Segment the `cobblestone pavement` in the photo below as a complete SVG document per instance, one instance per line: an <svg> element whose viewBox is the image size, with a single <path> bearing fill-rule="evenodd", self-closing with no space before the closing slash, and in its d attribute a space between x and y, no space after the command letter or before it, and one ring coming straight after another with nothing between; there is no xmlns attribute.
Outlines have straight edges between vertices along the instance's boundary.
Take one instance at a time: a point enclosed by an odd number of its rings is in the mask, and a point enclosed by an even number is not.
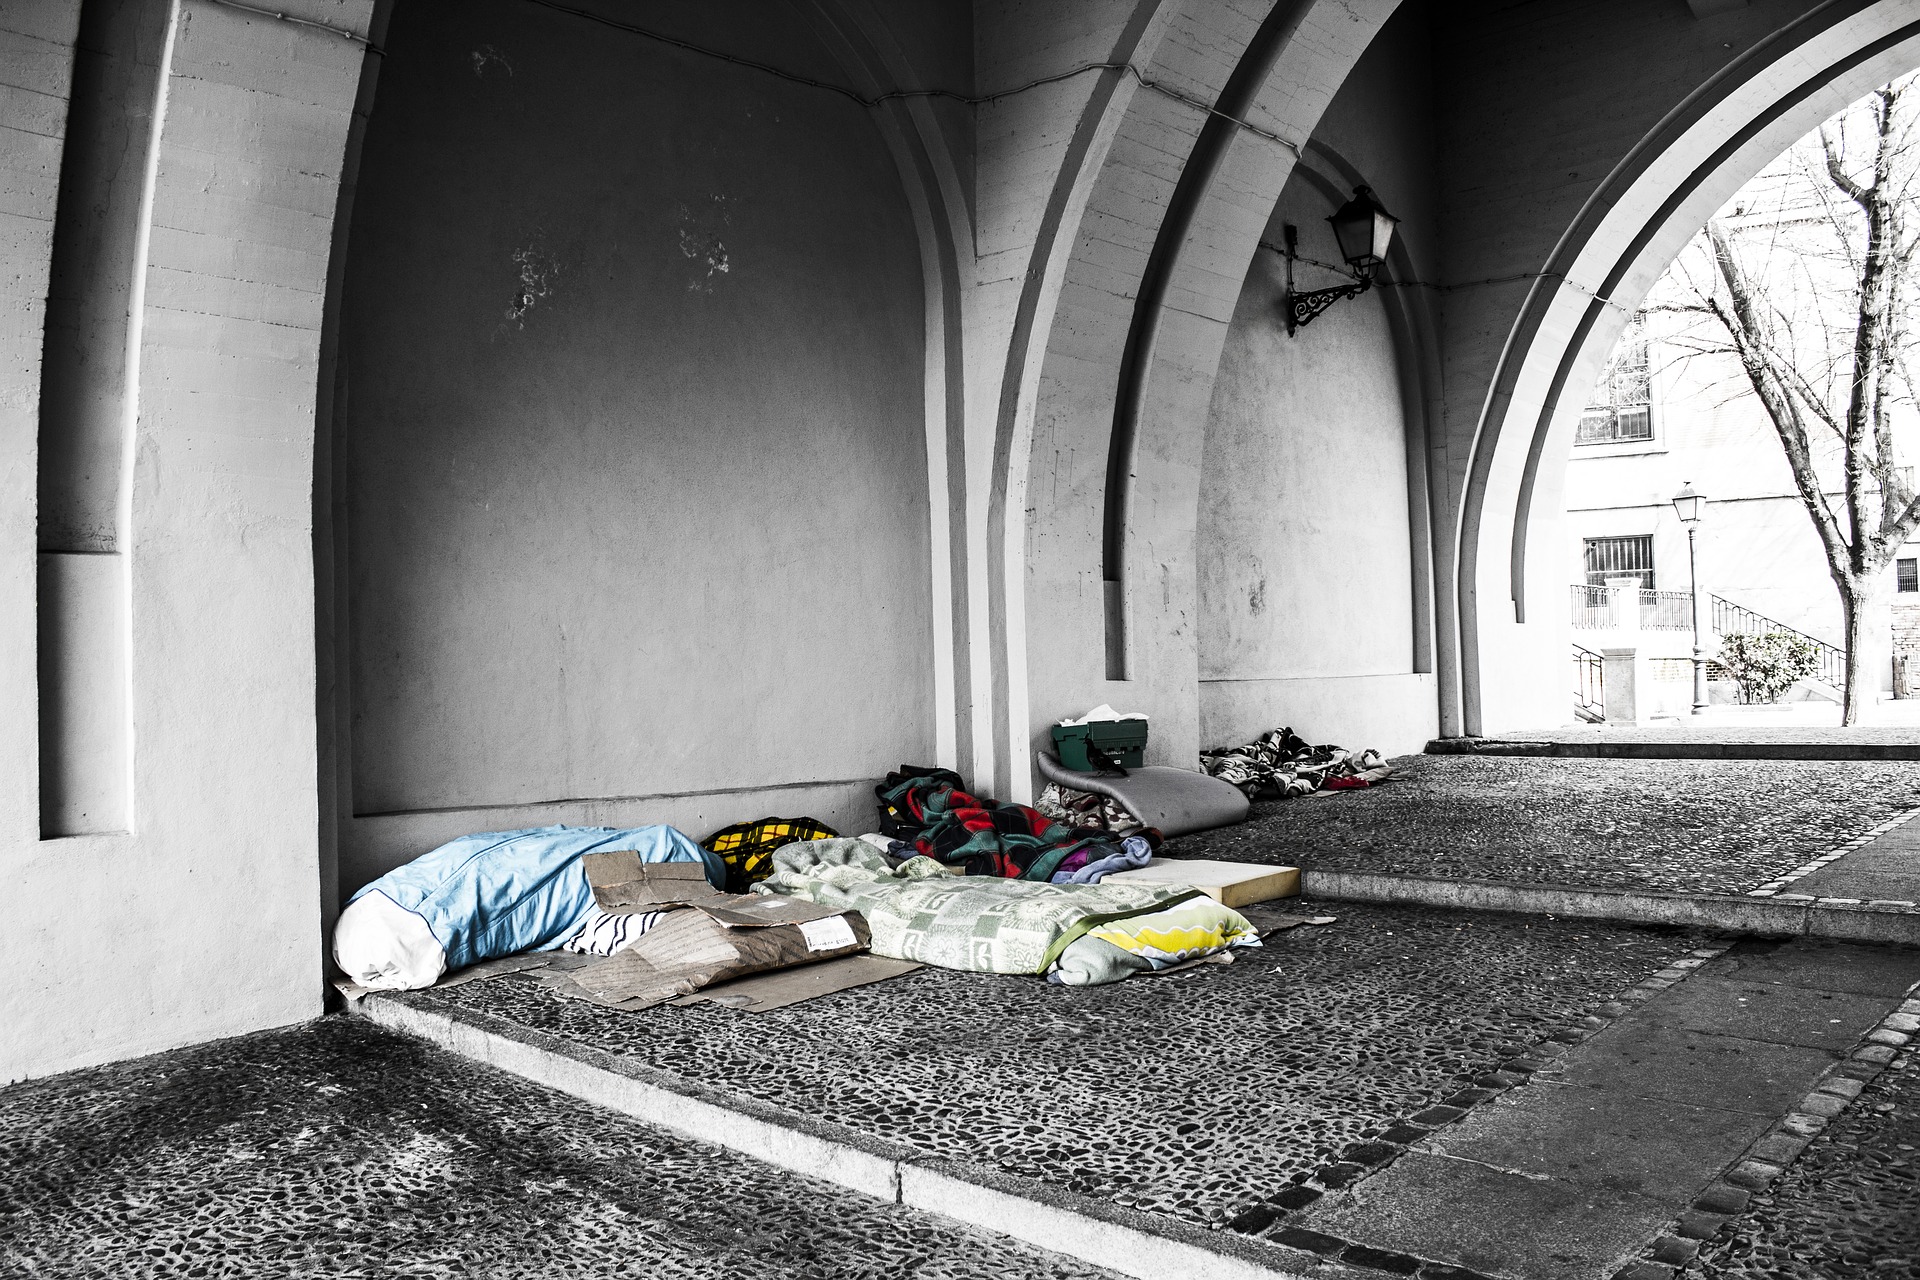
<svg viewBox="0 0 1920 1280"><path fill-rule="evenodd" d="M1338 923L1290 930L1230 964L1095 988L1053 987L1037 979L930 970L760 1015L703 1005L628 1013L562 1000L520 975L400 997L432 1008L483 1013L950 1157L973 1160L1128 1206L1214 1225L1229 1220L1409 1115L1449 1096L1701 943L1701 934L1672 929L1344 903L1327 905Z"/></svg>
<svg viewBox="0 0 1920 1280"><path fill-rule="evenodd" d="M1684 1274L1712 1280L1821 1280L1920 1277L1920 1054L1904 1053L1807 1147L1800 1157L1770 1189L1755 1195L1747 1211L1705 1244Z"/></svg>
<svg viewBox="0 0 1920 1280"><path fill-rule="evenodd" d="M0 1089L0 1275L170 1277L291 1275L516 1277L859 1278L866 1280L1085 1280L1110 1274L939 1218L875 1201L609 1114L362 1022L340 1017Z"/></svg>
<svg viewBox="0 0 1920 1280"><path fill-rule="evenodd" d="M1316 869L1721 894L1743 894L1920 803L1920 762L1648 761L1472 756L1411 756L1395 761L1397 778L1377 788L1258 803L1248 823L1176 839L1167 850L1174 855L1293 865Z"/></svg>

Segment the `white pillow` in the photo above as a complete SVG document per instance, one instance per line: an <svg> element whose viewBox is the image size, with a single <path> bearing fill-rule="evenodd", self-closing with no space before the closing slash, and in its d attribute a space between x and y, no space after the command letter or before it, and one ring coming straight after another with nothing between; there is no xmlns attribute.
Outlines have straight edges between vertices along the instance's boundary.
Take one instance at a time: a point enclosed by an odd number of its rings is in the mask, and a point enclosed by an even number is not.
<svg viewBox="0 0 1920 1280"><path fill-rule="evenodd" d="M378 890L366 893L343 910L335 926L333 952L337 965L355 983L370 990L414 990L431 986L446 971L446 954L423 917L402 907Z"/></svg>

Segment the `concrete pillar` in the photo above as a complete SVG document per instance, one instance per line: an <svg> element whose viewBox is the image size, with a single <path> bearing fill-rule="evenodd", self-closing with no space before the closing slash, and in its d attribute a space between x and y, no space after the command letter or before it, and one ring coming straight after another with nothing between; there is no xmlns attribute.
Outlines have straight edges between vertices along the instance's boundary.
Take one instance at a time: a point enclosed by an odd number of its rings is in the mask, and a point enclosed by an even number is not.
<svg viewBox="0 0 1920 1280"><path fill-rule="evenodd" d="M1637 575L1626 575L1607 579L1606 585L1612 590L1612 610L1615 629L1626 634L1637 634L1641 629L1641 581Z"/></svg>
<svg viewBox="0 0 1920 1280"><path fill-rule="evenodd" d="M1631 725L1644 723L1642 712L1652 710L1650 697L1643 706L1641 694L1645 690L1644 663L1637 647L1602 648L1605 716L1608 724Z"/></svg>

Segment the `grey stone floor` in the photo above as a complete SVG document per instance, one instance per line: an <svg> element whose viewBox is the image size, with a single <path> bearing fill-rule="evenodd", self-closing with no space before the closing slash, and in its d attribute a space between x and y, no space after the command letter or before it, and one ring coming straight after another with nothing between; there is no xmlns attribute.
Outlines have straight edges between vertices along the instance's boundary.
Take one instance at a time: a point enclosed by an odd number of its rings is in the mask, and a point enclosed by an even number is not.
<svg viewBox="0 0 1920 1280"><path fill-rule="evenodd" d="M806 1277L878 1280L1076 1280L1109 1274L932 1216L887 1205L611 1115L356 1020L336 1016L298 1028L230 1040L0 1090L0 1275L65 1277L344 1276L575 1277Z"/></svg>
<svg viewBox="0 0 1920 1280"><path fill-rule="evenodd" d="M1783 891L1823 898L1869 902L1920 901L1920 822L1908 821L1842 858L1790 883Z"/></svg>
<svg viewBox="0 0 1920 1280"><path fill-rule="evenodd" d="M1747 1211L1704 1246L1685 1274L1715 1280L1837 1280L1843 1276L1892 1280L1920 1276L1920 1054L1906 1052L1858 1097L1850 1108L1818 1136L1775 1186L1755 1196Z"/></svg>
<svg viewBox="0 0 1920 1280"><path fill-rule="evenodd" d="M1258 803L1249 822L1170 841L1170 854L1336 870L1741 895L1920 804L1920 762L1622 760L1422 755L1395 760L1398 777L1377 788Z"/></svg>
<svg viewBox="0 0 1920 1280"><path fill-rule="evenodd" d="M626 1013L563 1000L518 975L399 997L434 1009L499 1016L523 1027L622 1055L806 1114L1125 1205L1219 1225L1386 1129L1395 1119L1455 1094L1517 1053L1701 944L1701 935L1670 929L1342 903L1325 905L1337 924L1282 933L1230 965L1088 989L1053 987L1033 977L1000 977L931 970L761 1015L703 1005Z"/></svg>
<svg viewBox="0 0 1920 1280"><path fill-rule="evenodd" d="M1743 940L1720 954L1700 956L1695 971L1628 1004L1621 1016L1537 1065L1527 1083L1477 1105L1462 1119L1439 1127L1376 1173L1333 1188L1272 1233L1281 1241L1340 1239L1514 1279L1669 1275L1665 1267L1635 1261L1729 1168L1733 1168L1829 1077L1863 1065L1851 1056L1920 982L1920 949L1861 946L1818 939ZM1856 1236L1904 1206L1868 1187L1857 1212L1833 1216ZM1653 1258L1691 1254L1676 1236L1654 1247Z"/></svg>

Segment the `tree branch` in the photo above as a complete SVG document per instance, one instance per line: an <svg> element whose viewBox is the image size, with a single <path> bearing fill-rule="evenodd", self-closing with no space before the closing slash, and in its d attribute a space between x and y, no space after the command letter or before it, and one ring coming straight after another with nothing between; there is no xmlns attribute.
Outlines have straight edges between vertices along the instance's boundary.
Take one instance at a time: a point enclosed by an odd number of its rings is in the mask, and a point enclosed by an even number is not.
<svg viewBox="0 0 1920 1280"><path fill-rule="evenodd" d="M1707 232L1717 270L1730 295L1731 305L1723 308L1717 299L1709 300L1718 320L1731 338L1750 385L1766 409L1781 440L1801 499L1811 518L1836 580L1852 577L1852 550L1824 496L1801 415L1778 370L1774 368L1750 285L1739 268L1725 230L1718 223L1709 222Z"/></svg>

